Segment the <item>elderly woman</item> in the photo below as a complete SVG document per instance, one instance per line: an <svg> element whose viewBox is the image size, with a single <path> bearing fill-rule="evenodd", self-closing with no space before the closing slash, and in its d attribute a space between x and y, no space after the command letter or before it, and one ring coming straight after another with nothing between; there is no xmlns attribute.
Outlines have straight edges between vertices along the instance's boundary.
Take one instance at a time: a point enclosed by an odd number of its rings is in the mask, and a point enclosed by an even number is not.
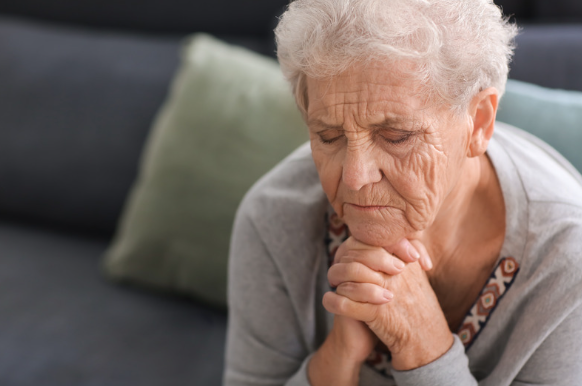
<svg viewBox="0 0 582 386"><path fill-rule="evenodd" d="M232 240L230 270L230 314L225 375L225 385L491 385L582 385L582 178L565 160L545 144L520 130L495 123L498 102L504 91L515 30L490 0L297 0L292 2L277 28L278 54L283 72L289 80L310 132L310 147L301 147L255 185L243 202L237 216Z"/></svg>

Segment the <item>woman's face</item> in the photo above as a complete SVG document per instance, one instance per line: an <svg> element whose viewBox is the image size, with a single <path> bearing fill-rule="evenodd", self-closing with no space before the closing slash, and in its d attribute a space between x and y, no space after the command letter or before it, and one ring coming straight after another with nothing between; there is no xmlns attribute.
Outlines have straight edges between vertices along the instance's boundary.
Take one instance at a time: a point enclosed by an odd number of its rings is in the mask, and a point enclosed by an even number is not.
<svg viewBox="0 0 582 386"><path fill-rule="evenodd" d="M447 106L431 104L418 95L419 85L411 79L401 75L395 68L380 64L357 67L333 78L307 80L308 103L307 116L313 156L324 191L336 212L348 225L354 238L371 245L389 247L404 237L413 238L432 224L444 201L460 181L461 170L468 155L471 122L467 115L462 117L452 114Z"/></svg>

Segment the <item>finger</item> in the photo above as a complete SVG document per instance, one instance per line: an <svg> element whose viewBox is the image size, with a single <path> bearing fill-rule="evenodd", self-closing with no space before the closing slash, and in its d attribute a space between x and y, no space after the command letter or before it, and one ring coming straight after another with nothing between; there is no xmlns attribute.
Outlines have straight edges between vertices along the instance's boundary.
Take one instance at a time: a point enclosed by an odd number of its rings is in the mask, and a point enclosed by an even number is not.
<svg viewBox="0 0 582 386"><path fill-rule="evenodd" d="M416 262L420 259L421 255L412 243L408 239L404 238L397 243L392 247L385 249L390 253L396 256L406 263L412 263Z"/></svg>
<svg viewBox="0 0 582 386"><path fill-rule="evenodd" d="M351 236L343 242L338 249L335 256L334 263L338 261L341 256L347 254L348 251L356 250L361 251L381 250L381 247L372 246L361 242L356 239L352 236Z"/></svg>
<svg viewBox="0 0 582 386"><path fill-rule="evenodd" d="M374 284L383 287L386 283L385 275L377 271L371 269L365 265L358 262L352 262L350 263L338 263L333 265L328 271L328 280L331 287L336 287L345 282L366 283Z"/></svg>
<svg viewBox="0 0 582 386"><path fill-rule="evenodd" d="M424 271L427 271L432 269L433 267L433 263L426 249L422 243L418 240L411 240L411 242L414 246L419 252L421 256L419 260L419 263Z"/></svg>
<svg viewBox="0 0 582 386"><path fill-rule="evenodd" d="M348 298L332 292L328 292L324 294L322 304L327 311L336 315L341 315L365 322L370 322L374 320L376 315L378 306L373 304L356 302Z"/></svg>
<svg viewBox="0 0 582 386"><path fill-rule="evenodd" d="M341 257L347 254L348 251L354 249L358 249L358 245L354 237L350 236L341 244L337 250L335 255L333 264L334 264L338 263Z"/></svg>
<svg viewBox="0 0 582 386"><path fill-rule="evenodd" d="M336 294L346 297L354 301L362 303L380 304L384 304L390 301L394 296L392 292L379 286L368 283L364 283L344 282L337 287Z"/></svg>
<svg viewBox="0 0 582 386"><path fill-rule="evenodd" d="M382 248L374 248L376 249L364 250L348 250L344 255L337 257L337 261L336 264L341 263L350 263L357 262L362 264L373 270L381 272L390 275L396 275L402 272L406 265L406 264L397 257L390 254Z"/></svg>

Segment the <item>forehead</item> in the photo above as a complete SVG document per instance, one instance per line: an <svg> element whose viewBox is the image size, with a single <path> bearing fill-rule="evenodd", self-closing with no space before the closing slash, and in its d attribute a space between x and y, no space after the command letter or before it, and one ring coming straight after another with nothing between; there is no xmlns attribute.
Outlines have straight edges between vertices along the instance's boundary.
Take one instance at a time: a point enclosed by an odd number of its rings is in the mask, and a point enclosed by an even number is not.
<svg viewBox="0 0 582 386"><path fill-rule="evenodd" d="M420 83L407 73L397 66L378 63L355 66L336 76L321 79L307 78L307 88L308 104L307 113L308 119L317 119L332 120L338 124L351 117L359 119L411 119L429 107L425 97L421 91Z"/></svg>

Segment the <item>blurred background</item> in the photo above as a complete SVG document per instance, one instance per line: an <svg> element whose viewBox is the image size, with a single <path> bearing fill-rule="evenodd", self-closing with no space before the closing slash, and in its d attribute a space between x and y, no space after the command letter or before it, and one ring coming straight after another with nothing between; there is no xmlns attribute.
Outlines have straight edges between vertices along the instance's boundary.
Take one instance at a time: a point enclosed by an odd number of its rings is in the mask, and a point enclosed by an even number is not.
<svg viewBox="0 0 582 386"><path fill-rule="evenodd" d="M223 302L212 302L200 295L162 284L158 291L142 290L142 286L117 286L103 277L101 261L117 230L119 220L137 177L143 148L158 111L163 105L180 62L180 53L186 37L195 32L205 32L259 54L275 58L273 30L287 0L1 0L0 5L0 384L9 386L124 385L220 385L227 317ZM508 16L522 27L510 78L546 87L582 91L582 2L578 0L496 0Z"/></svg>

